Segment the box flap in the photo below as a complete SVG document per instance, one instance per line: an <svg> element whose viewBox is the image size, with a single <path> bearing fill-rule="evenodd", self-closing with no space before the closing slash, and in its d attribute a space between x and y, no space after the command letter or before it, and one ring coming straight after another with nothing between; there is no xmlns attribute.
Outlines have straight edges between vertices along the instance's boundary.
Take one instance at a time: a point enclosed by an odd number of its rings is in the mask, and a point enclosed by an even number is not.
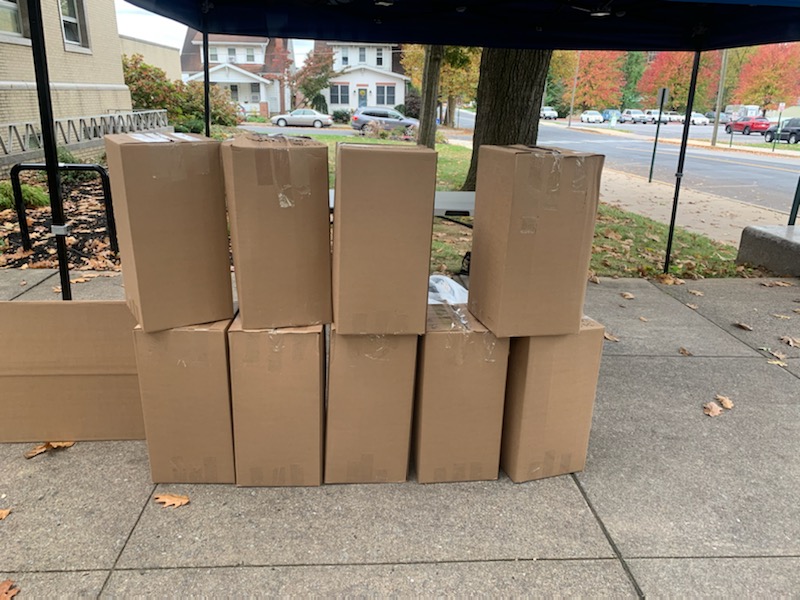
<svg viewBox="0 0 800 600"><path fill-rule="evenodd" d="M488 330L468 311L467 305L429 304L427 314L426 333L453 332L451 331L484 333Z"/></svg>
<svg viewBox="0 0 800 600"><path fill-rule="evenodd" d="M253 132L250 132L237 136L231 140L223 141L223 146L232 146L233 148L254 149L274 149L304 147L326 147L326 144L305 136L289 136L281 134L270 135L268 134L258 134Z"/></svg>
<svg viewBox="0 0 800 600"><path fill-rule="evenodd" d="M115 134L106 135L104 139L108 142L120 145L170 143L219 143L218 141L207 137L195 134L188 134L172 132L139 132L137 133Z"/></svg>

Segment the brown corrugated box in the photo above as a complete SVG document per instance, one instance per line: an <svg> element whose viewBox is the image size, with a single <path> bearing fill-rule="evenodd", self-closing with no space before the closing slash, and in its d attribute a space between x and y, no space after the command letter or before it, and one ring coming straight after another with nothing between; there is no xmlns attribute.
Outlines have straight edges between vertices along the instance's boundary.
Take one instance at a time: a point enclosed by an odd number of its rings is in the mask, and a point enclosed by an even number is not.
<svg viewBox="0 0 800 600"><path fill-rule="evenodd" d="M417 481L421 483L460 481L493 480L498 478L509 338L498 339L475 319L463 305L442 305L429 305L427 330L420 342L418 361L414 440Z"/></svg>
<svg viewBox="0 0 800 600"><path fill-rule="evenodd" d="M126 296L131 310L144 331L150 332L232 318L233 310L225 201L218 142L203 137L178 134L145 133L106 135L106 150L117 224Z"/></svg>
<svg viewBox="0 0 800 600"><path fill-rule="evenodd" d="M501 459L502 468L513 481L522 482L579 471L584 468L587 451L604 336L604 327L589 319L583 318L580 333L562 336L530 337L511 340Z"/></svg>
<svg viewBox="0 0 800 600"><path fill-rule="evenodd" d="M334 217L333 266L333 296L334 320L339 334L423 334L425 328L434 198L436 183L436 152L425 147L369 144L340 144L337 148Z"/></svg>
<svg viewBox="0 0 800 600"><path fill-rule="evenodd" d="M330 323L332 319L330 227L328 181L328 151L326 145L306 138L246 135L222 144L222 153L240 317L244 329L260 329Z"/></svg>
<svg viewBox="0 0 800 600"><path fill-rule="evenodd" d="M417 335L396 336L382 335L340 335L334 329L331 334L326 436L325 469L325 483L404 482L407 477L417 342Z"/></svg>
<svg viewBox="0 0 800 600"><path fill-rule="evenodd" d="M581 319L599 197L600 177L604 156L557 149L520 146L480 146L470 273L469 310L498 337L557 335L578 332Z"/></svg>
<svg viewBox="0 0 800 600"><path fill-rule="evenodd" d="M146 333L139 326L133 331L152 478L155 483L235 483L227 343L227 330L231 321L225 320L203 325L185 327L154 333Z"/></svg>
<svg viewBox="0 0 800 600"><path fill-rule="evenodd" d="M240 486L316 486L322 484L323 421L325 378L325 340L322 326L250 331L243 329L238 315L229 330L230 363L236 471L236 483Z"/></svg>
<svg viewBox="0 0 800 600"><path fill-rule="evenodd" d="M111 440L145 439L133 342L130 334L136 322L124 302L59 302L0 302L0 335L4 350L0 366L0 410L3 426L0 430L0 442Z"/></svg>

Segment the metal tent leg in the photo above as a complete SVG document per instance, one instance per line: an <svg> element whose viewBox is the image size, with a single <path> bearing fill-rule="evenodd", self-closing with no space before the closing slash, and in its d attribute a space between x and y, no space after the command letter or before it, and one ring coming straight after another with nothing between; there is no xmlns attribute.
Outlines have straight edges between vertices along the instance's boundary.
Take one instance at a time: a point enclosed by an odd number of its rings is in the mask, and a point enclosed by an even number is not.
<svg viewBox="0 0 800 600"><path fill-rule="evenodd" d="M202 35L203 45L202 50L203 54L204 88L204 107L205 133L206 137L210 137L210 117L211 113L210 106L210 92L209 69L209 41L208 28L206 16L208 9L207 3L203 3L203 8Z"/></svg>

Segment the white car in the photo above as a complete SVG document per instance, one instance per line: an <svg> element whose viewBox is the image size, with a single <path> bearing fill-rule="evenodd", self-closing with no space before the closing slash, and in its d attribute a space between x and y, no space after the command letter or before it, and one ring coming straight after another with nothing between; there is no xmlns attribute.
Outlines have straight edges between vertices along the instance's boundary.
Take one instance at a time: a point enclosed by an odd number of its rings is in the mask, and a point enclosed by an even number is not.
<svg viewBox="0 0 800 600"><path fill-rule="evenodd" d="M584 123L603 123L603 118L601 113L597 111L593 110L589 110L583 112L580 116L580 121Z"/></svg>
<svg viewBox="0 0 800 600"><path fill-rule="evenodd" d="M291 126L312 126L316 128L321 128L333 125L333 120L331 116L316 111L311 109L297 109L287 114L277 115L271 118L271 123L280 127Z"/></svg>
<svg viewBox="0 0 800 600"><path fill-rule="evenodd" d="M540 112L540 118L545 119L549 119L554 120L558 119L558 114L556 110L551 107L547 106L543 106Z"/></svg>
<svg viewBox="0 0 800 600"><path fill-rule="evenodd" d="M691 117L690 123L693 125L710 125L710 120L706 116L700 113L692 112Z"/></svg>

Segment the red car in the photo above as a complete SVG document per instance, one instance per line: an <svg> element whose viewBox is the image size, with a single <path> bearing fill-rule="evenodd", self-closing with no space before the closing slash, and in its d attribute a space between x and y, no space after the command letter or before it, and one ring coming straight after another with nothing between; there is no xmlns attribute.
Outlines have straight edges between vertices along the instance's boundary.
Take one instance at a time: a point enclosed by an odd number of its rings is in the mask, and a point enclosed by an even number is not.
<svg viewBox="0 0 800 600"><path fill-rule="evenodd" d="M763 135L770 126L771 124L768 118L762 117L742 117L727 124L725 130L729 135L732 131L744 133L744 135L748 135L752 132L757 132Z"/></svg>

